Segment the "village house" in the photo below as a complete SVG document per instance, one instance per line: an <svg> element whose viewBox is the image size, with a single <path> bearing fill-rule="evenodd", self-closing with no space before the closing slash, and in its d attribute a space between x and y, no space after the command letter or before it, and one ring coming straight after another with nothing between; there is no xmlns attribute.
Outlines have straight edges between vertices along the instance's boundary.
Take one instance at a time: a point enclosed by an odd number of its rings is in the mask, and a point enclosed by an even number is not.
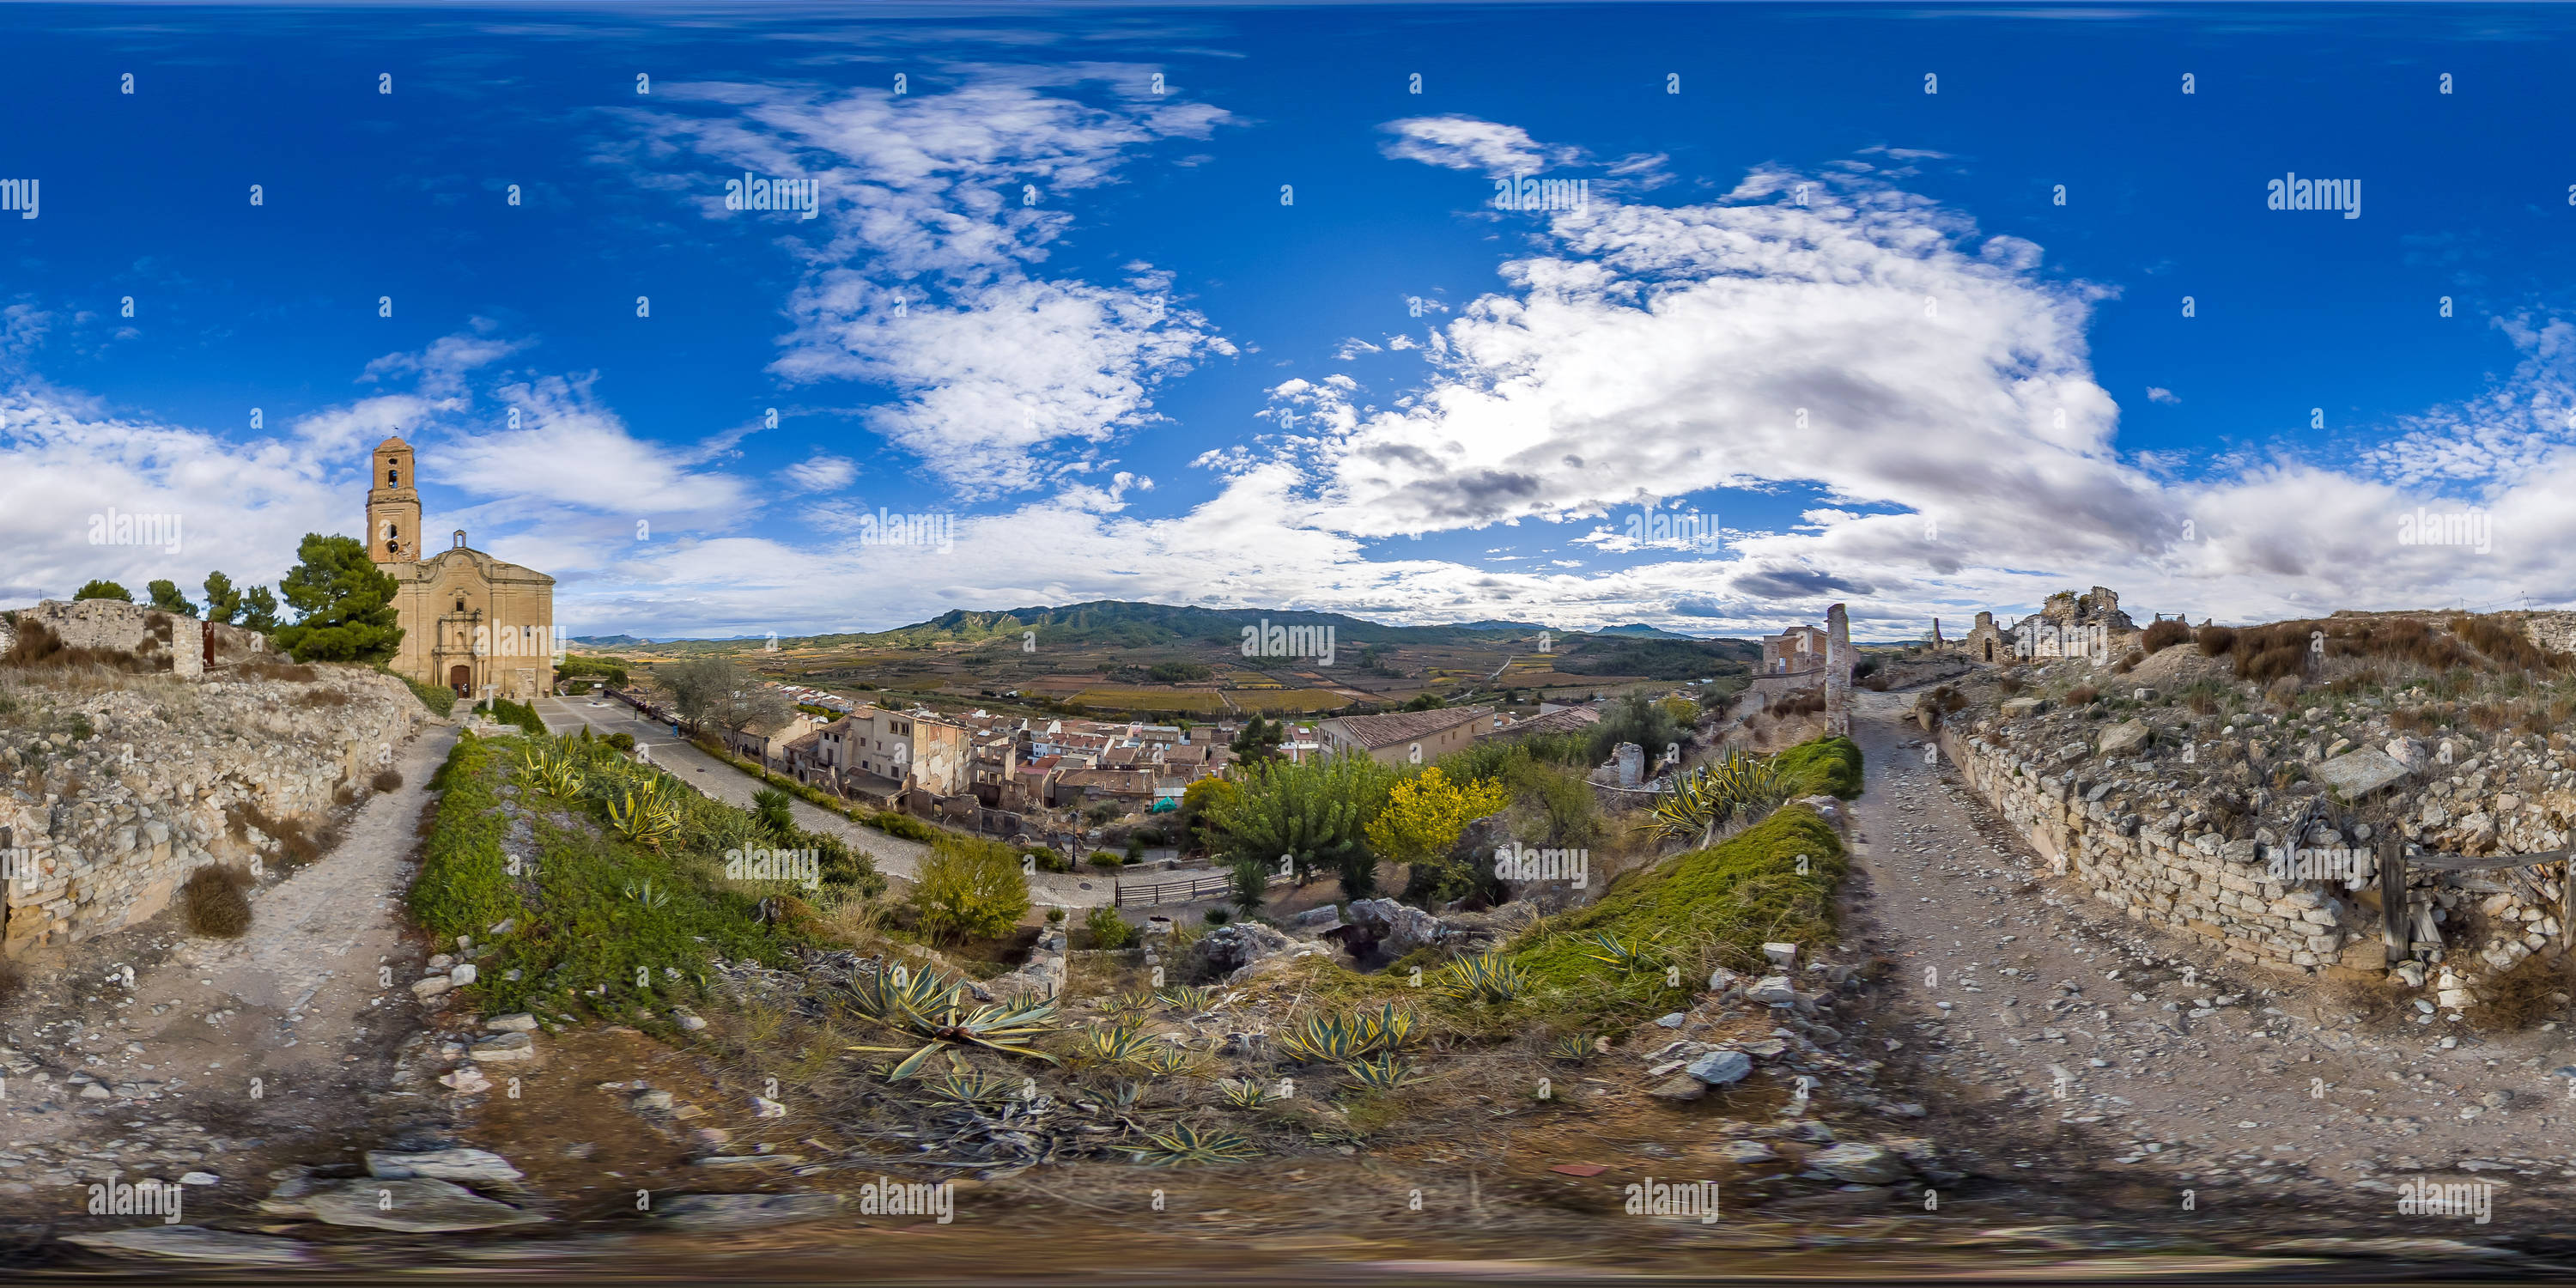
<svg viewBox="0 0 2576 1288"><path fill-rule="evenodd" d="M1385 764L1429 763L1472 744L1478 735L1496 728L1499 719L1490 707L1474 707L1339 717L1323 721L1319 729L1323 751L1332 755L1354 750L1368 754Z"/></svg>
<svg viewBox="0 0 2576 1288"><path fill-rule="evenodd" d="M1778 635L1762 637L1761 673L1767 675L1797 674L1823 668L1827 652L1827 633L1822 627L1798 625L1788 628Z"/></svg>

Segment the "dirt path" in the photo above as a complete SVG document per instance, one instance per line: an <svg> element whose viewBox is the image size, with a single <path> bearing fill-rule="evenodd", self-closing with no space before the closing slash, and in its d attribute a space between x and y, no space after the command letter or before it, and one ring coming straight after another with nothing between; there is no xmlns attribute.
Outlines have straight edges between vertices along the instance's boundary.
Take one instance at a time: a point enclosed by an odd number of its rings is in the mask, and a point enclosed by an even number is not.
<svg viewBox="0 0 2576 1288"><path fill-rule="evenodd" d="M2013 1166L2125 1176L2209 1203L2340 1198L2393 1212L2397 1185L2418 1171L2493 1184L2497 1220L2566 1209L2570 1084L2551 1072L2569 1062L2566 1030L2486 1036L2380 1005L2377 1016L2336 986L2226 965L2207 944L2174 940L2130 922L2047 868L1947 766L1927 764L1921 732L1899 719L1905 698L1863 692L1854 731L1868 761L1868 792L1855 804L1864 878L1853 929L1898 963L1895 1014L1914 1028L1898 1040L1944 1128L2016 1159ZM2414 1233L2461 1233L2467 1218L2408 1218Z"/></svg>
<svg viewBox="0 0 2576 1288"><path fill-rule="evenodd" d="M669 734L669 726L643 719L626 704L581 698L541 698L535 708L552 732L571 732L586 724L598 735L629 732L653 760L714 799L748 809L763 784L746 773ZM908 882L914 880L930 846L885 834L799 799L790 800L796 824L808 830L839 835L854 848L872 855L879 873ZM1111 902L1115 879L1040 872L1028 877L1032 900L1035 905L1083 908Z"/></svg>
<svg viewBox="0 0 2576 1288"><path fill-rule="evenodd" d="M428 781L457 736L453 725L432 724L394 753L404 786L359 805L336 849L252 895L252 925L239 940L210 940L184 934L176 907L150 922L65 951L50 979L11 1007L5 1023L19 1062L0 1112L2 1192L73 1202L81 1185L116 1171L171 1180L195 1170L219 1177L204 1189L210 1202L241 1202L266 1192L264 1150L310 1157L317 1137L336 1150L365 1120L364 1090L380 1079L396 1042L417 1016L406 984L419 974L402 902ZM395 987L382 987L379 967L391 964Z"/></svg>

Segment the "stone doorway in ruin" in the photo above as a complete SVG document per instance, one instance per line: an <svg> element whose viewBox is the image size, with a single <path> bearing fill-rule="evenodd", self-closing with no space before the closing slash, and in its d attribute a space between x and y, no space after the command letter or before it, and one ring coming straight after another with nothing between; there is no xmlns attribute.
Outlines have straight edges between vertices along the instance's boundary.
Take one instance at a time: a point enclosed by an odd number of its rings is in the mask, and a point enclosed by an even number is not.
<svg viewBox="0 0 2576 1288"><path fill-rule="evenodd" d="M468 694L472 687L470 666L466 664L458 664L451 667L449 677L449 684L452 690L460 696Z"/></svg>

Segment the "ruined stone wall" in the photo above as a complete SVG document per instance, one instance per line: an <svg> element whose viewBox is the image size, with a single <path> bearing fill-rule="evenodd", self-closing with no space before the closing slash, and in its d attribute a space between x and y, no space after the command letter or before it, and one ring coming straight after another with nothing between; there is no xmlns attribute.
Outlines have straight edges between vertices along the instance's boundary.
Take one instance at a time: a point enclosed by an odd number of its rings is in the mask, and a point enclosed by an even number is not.
<svg viewBox="0 0 2576 1288"><path fill-rule="evenodd" d="M2576 612L2535 612L2526 616L2523 623L2524 632L2536 645L2553 651L2576 652Z"/></svg>
<svg viewBox="0 0 2576 1288"><path fill-rule="evenodd" d="M183 687L149 679L129 688L97 692L44 689L39 672L13 691L13 714L0 725L0 857L7 859L1 955L16 957L39 945L86 939L155 916L196 868L211 861L246 865L255 853L275 863L282 847L255 826L233 827L234 818L253 807L271 819L320 829L342 785L359 786L429 714L398 679L359 668L326 665L316 683L211 681Z"/></svg>
<svg viewBox="0 0 2576 1288"><path fill-rule="evenodd" d="M204 623L200 620L118 600L95 599L79 601L46 601L19 611L20 619L44 623L67 647L129 652L186 679L202 673Z"/></svg>
<svg viewBox="0 0 2576 1288"><path fill-rule="evenodd" d="M2308 882L2270 880L2252 840L2223 842L2213 834L2189 840L2141 823L2136 815L2119 813L2106 802L2107 790L2078 777L2040 776L2035 767L1984 737L1944 726L1938 744L1966 781L2052 864L2059 863L2096 898L2121 909L2129 918L2208 941L2229 960L2292 973L2348 967L2378 978L2386 966L2375 914Z"/></svg>

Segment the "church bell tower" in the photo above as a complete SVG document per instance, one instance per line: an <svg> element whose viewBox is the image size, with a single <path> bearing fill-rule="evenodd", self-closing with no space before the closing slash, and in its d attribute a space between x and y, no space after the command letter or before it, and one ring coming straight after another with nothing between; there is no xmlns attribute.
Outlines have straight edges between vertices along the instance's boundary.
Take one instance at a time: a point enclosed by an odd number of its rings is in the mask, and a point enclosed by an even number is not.
<svg viewBox="0 0 2576 1288"><path fill-rule="evenodd" d="M419 559L421 508L415 484L413 449L398 437L390 437L374 448L371 485L367 498L367 543L371 558L377 565L414 563Z"/></svg>

